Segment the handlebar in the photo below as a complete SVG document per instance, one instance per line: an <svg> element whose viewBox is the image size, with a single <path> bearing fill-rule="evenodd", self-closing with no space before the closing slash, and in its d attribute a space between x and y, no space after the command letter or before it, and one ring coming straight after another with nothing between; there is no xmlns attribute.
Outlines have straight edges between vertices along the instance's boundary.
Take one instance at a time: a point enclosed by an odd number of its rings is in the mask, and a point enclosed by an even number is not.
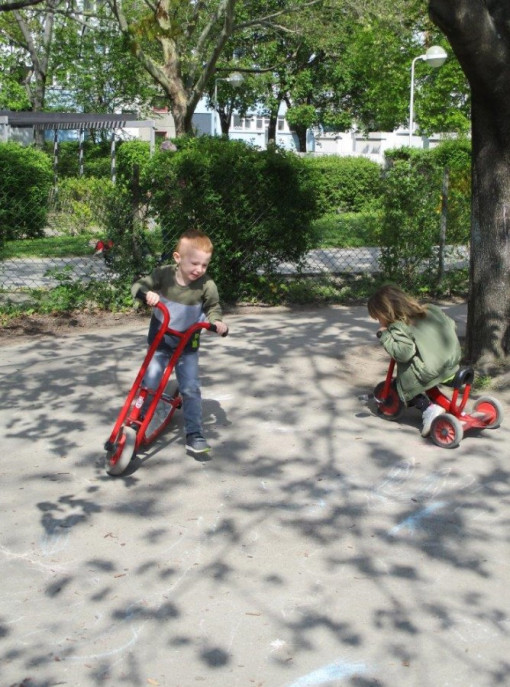
<svg viewBox="0 0 510 687"><path fill-rule="evenodd" d="M205 327L209 330L216 333L217 332L217 328L215 324L213 323L205 323L203 324L208 324L208 327ZM225 333L221 334L221 337L225 337L229 334L229 330L227 327L227 331Z"/></svg>
<svg viewBox="0 0 510 687"><path fill-rule="evenodd" d="M164 324L166 330L170 322L170 315L167 307L160 301L154 307L158 308L163 313L164 319ZM205 322L201 322L191 326L206 329L216 333L218 329L214 323ZM136 294L135 298L147 305L146 300L147 291L141 288L140 288ZM220 336L225 337L229 334L228 328L225 333Z"/></svg>

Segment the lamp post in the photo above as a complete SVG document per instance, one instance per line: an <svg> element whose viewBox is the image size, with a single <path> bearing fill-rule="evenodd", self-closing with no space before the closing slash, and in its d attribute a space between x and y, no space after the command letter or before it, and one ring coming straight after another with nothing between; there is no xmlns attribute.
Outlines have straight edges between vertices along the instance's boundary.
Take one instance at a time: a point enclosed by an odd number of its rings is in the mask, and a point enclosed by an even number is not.
<svg viewBox="0 0 510 687"><path fill-rule="evenodd" d="M432 68L438 68L443 65L447 57L446 51L441 46L431 46L424 54L414 58L412 61L411 70L411 83L410 96L409 119L409 146L411 148L413 127L413 117L414 113L413 109L414 97L414 77L415 65L418 60L426 61Z"/></svg>
<svg viewBox="0 0 510 687"><path fill-rule="evenodd" d="M239 88L244 81L244 77L242 73L238 72L233 72L227 77L218 77L215 79L214 90L214 99L213 97L215 113L217 112L218 108L218 99L217 95L218 85L218 81L225 81L231 84L235 88ZM214 124L214 136L217 132L216 121L216 117L215 115ZM221 121L220 123L220 135L221 133ZM218 117L219 119L219 112Z"/></svg>

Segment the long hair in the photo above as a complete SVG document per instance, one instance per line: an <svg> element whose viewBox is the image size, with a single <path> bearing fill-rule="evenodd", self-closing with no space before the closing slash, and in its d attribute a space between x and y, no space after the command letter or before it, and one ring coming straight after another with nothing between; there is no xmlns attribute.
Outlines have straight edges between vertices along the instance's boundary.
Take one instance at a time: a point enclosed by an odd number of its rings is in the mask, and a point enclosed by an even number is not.
<svg viewBox="0 0 510 687"><path fill-rule="evenodd" d="M385 285L376 291L369 299L367 304L368 312L373 319L386 321L389 324L398 321L402 321L409 325L415 319L420 319L425 317L427 311L426 306L421 305L416 299L410 296L397 286L393 285Z"/></svg>

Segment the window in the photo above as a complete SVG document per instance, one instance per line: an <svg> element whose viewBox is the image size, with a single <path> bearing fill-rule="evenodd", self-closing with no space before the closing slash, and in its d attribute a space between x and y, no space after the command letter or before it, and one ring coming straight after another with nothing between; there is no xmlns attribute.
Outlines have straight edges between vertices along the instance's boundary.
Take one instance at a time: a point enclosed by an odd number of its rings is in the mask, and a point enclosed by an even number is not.
<svg viewBox="0 0 510 687"><path fill-rule="evenodd" d="M232 123L233 128L245 130L252 130L263 131L267 129L269 125L269 120L267 117L257 116L253 116L241 117L237 114L234 114L232 119L233 125ZM282 124L284 121L282 117Z"/></svg>

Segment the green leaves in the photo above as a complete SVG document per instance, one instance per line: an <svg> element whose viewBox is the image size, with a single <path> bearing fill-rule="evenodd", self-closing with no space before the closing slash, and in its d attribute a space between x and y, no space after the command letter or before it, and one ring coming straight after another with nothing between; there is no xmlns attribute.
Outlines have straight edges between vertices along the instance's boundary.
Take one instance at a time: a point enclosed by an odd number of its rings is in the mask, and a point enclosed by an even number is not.
<svg viewBox="0 0 510 687"><path fill-rule="evenodd" d="M447 191L448 197L448 210L445 240L448 245L467 243L469 234L470 187L466 182L470 177L470 151L465 141L451 141L430 151L402 149L386 154L390 163L383 178L383 216L381 236L382 257L381 265L388 278L408 288L413 288L423 275L428 273L428 282L434 284L439 271L438 263L439 255L443 182L445 168L451 169Z"/></svg>
<svg viewBox="0 0 510 687"><path fill-rule="evenodd" d="M258 151L240 142L233 142L222 139L203 137L186 141L177 153L159 153L154 156L145 170L146 187L151 193L151 208L161 222L165 250L172 250L178 236L189 227L198 228L210 235L215 247L210 270L217 281L221 294L226 300L235 301L254 287L254 279L263 274L269 279L278 264L285 261L298 261L312 245L313 233L311 223L317 213L312 175L302 159L272 146L266 151Z"/></svg>
<svg viewBox="0 0 510 687"><path fill-rule="evenodd" d="M0 148L0 196L2 200L0 207L0 240L41 236L46 221L48 209L48 198L53 178L51 161L43 152L14 143L1 143Z"/></svg>

